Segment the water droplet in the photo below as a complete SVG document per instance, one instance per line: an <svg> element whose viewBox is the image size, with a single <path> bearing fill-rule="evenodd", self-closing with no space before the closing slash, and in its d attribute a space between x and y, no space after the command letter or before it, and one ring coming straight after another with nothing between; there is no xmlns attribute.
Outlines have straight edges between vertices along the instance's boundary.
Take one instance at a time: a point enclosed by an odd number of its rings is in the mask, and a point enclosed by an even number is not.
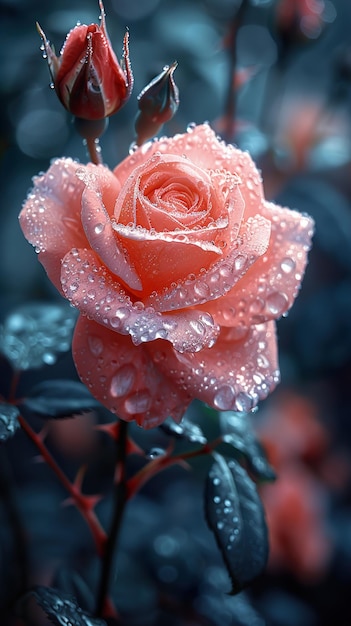
<svg viewBox="0 0 351 626"><path fill-rule="evenodd" d="M281 262L280 266L283 272L287 274L288 274L295 269L296 265L295 261L292 258L286 257Z"/></svg>
<svg viewBox="0 0 351 626"><path fill-rule="evenodd" d="M235 395L234 389L229 385L224 385L219 388L214 397L214 404L217 409L222 410L229 410L232 406Z"/></svg>
<svg viewBox="0 0 351 626"><path fill-rule="evenodd" d="M148 411L151 405L151 398L148 390L143 390L135 393L126 399L125 404L125 408L127 412L131 415L141 413Z"/></svg>
<svg viewBox="0 0 351 626"><path fill-rule="evenodd" d="M118 309L117 309L115 313L115 316L121 320L124 320L129 317L130 313L130 312L127 307L122 307Z"/></svg>
<svg viewBox="0 0 351 626"><path fill-rule="evenodd" d="M117 317L112 317L110 320L110 326L114 329L118 329L121 325L121 319Z"/></svg>
<svg viewBox="0 0 351 626"><path fill-rule="evenodd" d="M224 528L224 523L222 521L218 521L220 522L217 522L217 528L220 530Z"/></svg>
<svg viewBox="0 0 351 626"><path fill-rule="evenodd" d="M111 380L110 388L110 392L112 396L118 398L123 396L130 392L133 387L136 375L136 371L134 365L130 364L125 364L118 370Z"/></svg>
<svg viewBox="0 0 351 626"><path fill-rule="evenodd" d="M244 268L245 264L246 264L247 258L245 255L240 254L235 258L234 262L234 266L236 271L239 271Z"/></svg>
<svg viewBox="0 0 351 626"><path fill-rule="evenodd" d="M205 282L199 281L194 286L194 294L202 298L207 298L210 292L210 288L209 287Z"/></svg>
<svg viewBox="0 0 351 626"><path fill-rule="evenodd" d="M221 500L222 499L218 496L215 496L213 499L213 500L215 504L219 504Z"/></svg>
<svg viewBox="0 0 351 626"><path fill-rule="evenodd" d="M102 341L99 337L95 336L88 336L88 343L90 351L94 357L100 356L103 351L104 347L104 345Z"/></svg>
<svg viewBox="0 0 351 626"><path fill-rule="evenodd" d="M203 336L206 333L205 328L203 323L197 320L191 320L189 325L190 325L195 332L199 335Z"/></svg>
<svg viewBox="0 0 351 626"><path fill-rule="evenodd" d="M102 233L105 227L106 226L102 223L97 223L94 228L94 233L98 235Z"/></svg>
<svg viewBox="0 0 351 626"><path fill-rule="evenodd" d="M167 453L166 452L163 448L157 447L153 447L146 456L150 459L154 459L158 457L163 456Z"/></svg>
<svg viewBox="0 0 351 626"><path fill-rule="evenodd" d="M267 296L266 304L270 312L274 315L281 315L286 308L288 303L288 298L284 293L278 292L273 292Z"/></svg>
<svg viewBox="0 0 351 626"><path fill-rule="evenodd" d="M235 405L236 405L236 409L240 412L248 412L251 410L252 406L252 398L248 394L244 392L241 392L237 395Z"/></svg>
<svg viewBox="0 0 351 626"><path fill-rule="evenodd" d="M42 357L44 363L48 365L51 365L55 363L56 361L56 357L54 353L50 352L45 352Z"/></svg>
<svg viewBox="0 0 351 626"><path fill-rule="evenodd" d="M257 363L259 367L265 369L269 368L269 362L266 356L261 354L257 358Z"/></svg>

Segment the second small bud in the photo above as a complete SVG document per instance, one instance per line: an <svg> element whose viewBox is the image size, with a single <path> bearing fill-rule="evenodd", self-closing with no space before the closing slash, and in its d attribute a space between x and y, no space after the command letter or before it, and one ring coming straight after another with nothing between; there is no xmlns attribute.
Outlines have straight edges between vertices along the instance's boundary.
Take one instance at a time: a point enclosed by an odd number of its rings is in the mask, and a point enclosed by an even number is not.
<svg viewBox="0 0 351 626"><path fill-rule="evenodd" d="M138 97L138 105L139 111L136 117L135 124L135 128L136 136L135 145L139 146L157 134L165 122L169 121L173 117L177 110L179 105L179 91L174 81L173 75L178 63L174 62L171 66L165 66L162 72L151 81L141 92Z"/></svg>

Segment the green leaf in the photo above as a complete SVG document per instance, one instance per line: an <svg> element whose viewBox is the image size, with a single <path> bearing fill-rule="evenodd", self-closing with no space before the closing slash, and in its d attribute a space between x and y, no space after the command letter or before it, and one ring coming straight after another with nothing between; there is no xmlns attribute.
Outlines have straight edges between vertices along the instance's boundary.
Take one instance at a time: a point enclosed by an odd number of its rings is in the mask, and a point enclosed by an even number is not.
<svg viewBox="0 0 351 626"><path fill-rule="evenodd" d="M55 363L59 354L68 351L71 346L72 335L77 313L67 305L33 303L18 308L8 315L0 329L0 351L8 360L15 370L25 370L35 368L40 368L46 365L51 365Z"/></svg>
<svg viewBox="0 0 351 626"><path fill-rule="evenodd" d="M0 442L4 442L10 438L14 436L15 433L20 426L18 421L19 411L17 407L10 404L4 403L0 403Z"/></svg>
<svg viewBox="0 0 351 626"><path fill-rule="evenodd" d="M58 419L65 418L92 410L101 408L101 404L92 396L86 386L80 382L63 379L55 379L40 383L31 389L27 397L22 401L21 406L26 415L49 419Z"/></svg>
<svg viewBox="0 0 351 626"><path fill-rule="evenodd" d="M249 415L232 411L219 412L220 428L224 443L228 444L244 458L249 470L256 480L265 481L271 481L275 480L276 476L275 472L268 462L263 448L254 433Z"/></svg>
<svg viewBox="0 0 351 626"><path fill-rule="evenodd" d="M56 626L106 626L106 622L101 619L92 618L89 614L82 610L73 596L54 588L40 586L36 586L30 594L33 594L38 604L46 614L52 623Z"/></svg>
<svg viewBox="0 0 351 626"><path fill-rule="evenodd" d="M263 507L254 483L243 468L233 459L228 461L222 456L217 453L213 453L215 460L209 472L205 492L205 508L208 525L214 534L232 581L232 594L238 593L262 573L266 565L268 557L268 534Z"/></svg>

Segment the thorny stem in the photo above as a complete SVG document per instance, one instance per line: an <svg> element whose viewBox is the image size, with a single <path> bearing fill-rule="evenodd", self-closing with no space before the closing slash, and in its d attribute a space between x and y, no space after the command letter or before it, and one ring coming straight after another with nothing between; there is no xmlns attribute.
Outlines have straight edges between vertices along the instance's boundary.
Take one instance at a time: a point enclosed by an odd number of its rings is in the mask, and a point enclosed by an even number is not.
<svg viewBox="0 0 351 626"><path fill-rule="evenodd" d="M74 484L72 484L55 460L49 451L42 439L31 427L21 415L18 419L22 428L37 448L46 463L54 472L61 483L69 494L77 509L79 510L89 527L95 542L97 552L101 557L107 540L105 532L102 527L89 502L89 497L85 496L81 493L80 488Z"/></svg>
<svg viewBox="0 0 351 626"><path fill-rule="evenodd" d="M208 454L211 454L214 449L223 441L222 437L218 437L210 443L207 443L200 448L187 452L172 456L170 456L170 452L153 460L142 468L128 481L127 486L128 489L127 494L128 499L131 499L140 489L148 481L157 473L174 465L179 464L185 466L187 460Z"/></svg>
<svg viewBox="0 0 351 626"><path fill-rule="evenodd" d="M108 533L107 540L105 544L104 553L102 561L102 569L98 594L96 613L97 616L106 616L105 614L108 609L106 601L108 596L111 573L125 507L128 499L128 495L126 473L126 464L128 444L128 423L121 420L119 425L118 436L116 443L116 479L114 491L114 511L110 529Z"/></svg>

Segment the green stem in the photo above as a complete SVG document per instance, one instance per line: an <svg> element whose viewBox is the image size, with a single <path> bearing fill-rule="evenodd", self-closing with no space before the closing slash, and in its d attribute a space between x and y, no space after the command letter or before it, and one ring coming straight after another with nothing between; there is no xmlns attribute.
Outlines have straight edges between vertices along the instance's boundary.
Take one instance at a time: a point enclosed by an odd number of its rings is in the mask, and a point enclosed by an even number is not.
<svg viewBox="0 0 351 626"><path fill-rule="evenodd" d="M96 165L102 164L103 162L101 154L101 149L99 144L99 140L94 138L88 138L84 141L86 141L87 148L90 158L91 162Z"/></svg>
<svg viewBox="0 0 351 626"><path fill-rule="evenodd" d="M96 608L96 615L106 617L107 603L112 568L117 547L124 511L128 498L126 474L126 466L128 442L128 423L121 420L116 445L116 479L114 493L114 510L110 529L108 534L102 561L102 568Z"/></svg>

